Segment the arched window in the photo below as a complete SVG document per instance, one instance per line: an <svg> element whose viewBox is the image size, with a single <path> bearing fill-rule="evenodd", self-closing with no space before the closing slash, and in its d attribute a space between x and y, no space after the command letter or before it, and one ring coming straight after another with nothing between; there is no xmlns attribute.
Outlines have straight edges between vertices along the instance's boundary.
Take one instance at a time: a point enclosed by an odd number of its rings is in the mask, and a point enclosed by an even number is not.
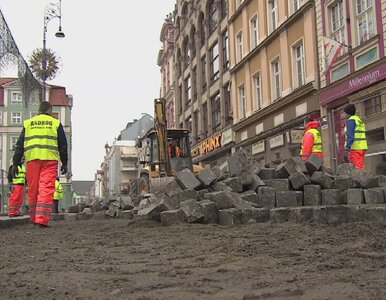
<svg viewBox="0 0 386 300"><path fill-rule="evenodd" d="M221 0L221 18L224 19L228 14L228 0Z"/></svg>
<svg viewBox="0 0 386 300"><path fill-rule="evenodd" d="M183 53L184 65L184 69L188 66L190 62L191 54L189 42L189 40L187 36L184 40L183 45Z"/></svg>
<svg viewBox="0 0 386 300"><path fill-rule="evenodd" d="M209 21L210 19L209 30L211 34L217 27L218 22L217 15L217 6L215 0L211 0L211 1L209 5Z"/></svg>
<svg viewBox="0 0 386 300"><path fill-rule="evenodd" d="M200 19L200 47L203 47L205 44L206 37L205 30L205 21L204 14L201 13L200 17L199 21Z"/></svg>
<svg viewBox="0 0 386 300"><path fill-rule="evenodd" d="M191 29L190 36L190 43L191 53L193 57L196 55L196 46L195 41L196 29L193 24Z"/></svg>

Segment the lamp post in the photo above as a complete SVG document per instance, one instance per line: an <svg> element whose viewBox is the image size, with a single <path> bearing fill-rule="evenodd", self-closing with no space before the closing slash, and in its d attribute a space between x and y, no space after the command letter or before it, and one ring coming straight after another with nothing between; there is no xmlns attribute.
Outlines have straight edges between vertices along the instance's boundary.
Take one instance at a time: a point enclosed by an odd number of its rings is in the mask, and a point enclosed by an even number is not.
<svg viewBox="0 0 386 300"><path fill-rule="evenodd" d="M55 36L59 38L64 38L65 36L66 35L62 32L61 21L61 0L58 1L60 2L56 3L51 3L45 8L44 17L44 23L43 40L43 44L42 67L43 90L42 100L46 102L46 91L47 63L46 56L47 58L46 49L46 40L47 26L49 22L50 21L55 18L59 18L59 25L58 32L56 32Z"/></svg>

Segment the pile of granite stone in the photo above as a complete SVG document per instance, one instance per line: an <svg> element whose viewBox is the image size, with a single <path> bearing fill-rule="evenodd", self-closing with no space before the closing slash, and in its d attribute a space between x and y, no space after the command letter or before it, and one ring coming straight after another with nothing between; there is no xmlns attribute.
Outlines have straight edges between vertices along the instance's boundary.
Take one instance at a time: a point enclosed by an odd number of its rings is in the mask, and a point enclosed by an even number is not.
<svg viewBox="0 0 386 300"><path fill-rule="evenodd" d="M106 209L105 214L111 217L119 217L137 220L153 220L158 221L165 225L177 224L182 222L193 223L216 223L221 225L240 224L249 222L286 221L321 221L326 222L366 220L371 220L375 217L369 207L376 205L376 218L386 221L386 210L382 206L386 201L386 176L372 176L355 168L352 164L348 163L340 165L335 173L322 165L322 161L317 155L311 155L308 161L304 162L298 157L292 157L273 168L264 168L251 158L243 148L228 158L223 167L206 168L197 175L193 174L188 168L177 173L175 178L161 191L154 194L143 195L142 200L135 206L130 198L112 201Z"/></svg>

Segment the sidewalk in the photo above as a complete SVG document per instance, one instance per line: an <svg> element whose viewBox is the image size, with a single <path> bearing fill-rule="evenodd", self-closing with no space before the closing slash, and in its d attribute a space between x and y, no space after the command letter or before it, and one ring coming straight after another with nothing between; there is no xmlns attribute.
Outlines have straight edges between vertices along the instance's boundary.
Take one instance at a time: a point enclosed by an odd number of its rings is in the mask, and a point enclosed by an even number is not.
<svg viewBox="0 0 386 300"><path fill-rule="evenodd" d="M9 228L16 225L26 224L30 222L30 218L29 215L22 215L24 216L14 217L11 218L7 216L0 216L0 229L3 228Z"/></svg>

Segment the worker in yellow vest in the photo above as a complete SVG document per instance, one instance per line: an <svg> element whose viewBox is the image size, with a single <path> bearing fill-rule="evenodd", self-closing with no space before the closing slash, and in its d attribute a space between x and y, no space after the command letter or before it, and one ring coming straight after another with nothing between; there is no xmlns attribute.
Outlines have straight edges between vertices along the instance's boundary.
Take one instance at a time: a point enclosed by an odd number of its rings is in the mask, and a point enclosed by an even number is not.
<svg viewBox="0 0 386 300"><path fill-rule="evenodd" d="M306 129L305 133L303 137L301 153L300 153L302 160L307 161L311 154L314 154L318 156L323 159L322 142L321 135L319 130L320 124L318 120L310 119L306 125Z"/></svg>
<svg viewBox="0 0 386 300"><path fill-rule="evenodd" d="M22 157L20 165L17 166L18 172L16 176L13 176L12 169L13 169L13 165L10 166L10 170L8 173L8 182L12 185L11 189L11 193L8 210L8 217L15 217L20 215L20 211L23 204L25 192L26 178L26 169L24 163L24 157Z"/></svg>
<svg viewBox="0 0 386 300"><path fill-rule="evenodd" d="M63 188L59 180L59 177L57 177L55 181L55 185L54 200L53 213L59 213L59 201L63 199L64 195L63 190Z"/></svg>
<svg viewBox="0 0 386 300"><path fill-rule="evenodd" d="M61 174L67 174L67 168L68 157L67 148L67 139L62 125L59 120L51 116L52 112L52 106L49 102L43 101L39 107L39 115L24 121L23 128L16 144L15 153L13 157L13 167L12 171L14 175L18 173L18 169L14 167L19 165L22 157L24 155L27 166L26 165L27 172L26 172L29 189L28 194L30 219L32 223L39 225L43 228L47 228L51 217L55 187L55 180L57 176L59 157L62 163L61 170Z"/></svg>
<svg viewBox="0 0 386 300"><path fill-rule="evenodd" d="M344 107L344 111L348 116L348 118L345 130L346 132L346 146L345 151L348 152L349 160L356 168L361 170L365 170L365 155L368 148L366 136L366 128L364 123L356 113L356 108L354 104L349 104Z"/></svg>

